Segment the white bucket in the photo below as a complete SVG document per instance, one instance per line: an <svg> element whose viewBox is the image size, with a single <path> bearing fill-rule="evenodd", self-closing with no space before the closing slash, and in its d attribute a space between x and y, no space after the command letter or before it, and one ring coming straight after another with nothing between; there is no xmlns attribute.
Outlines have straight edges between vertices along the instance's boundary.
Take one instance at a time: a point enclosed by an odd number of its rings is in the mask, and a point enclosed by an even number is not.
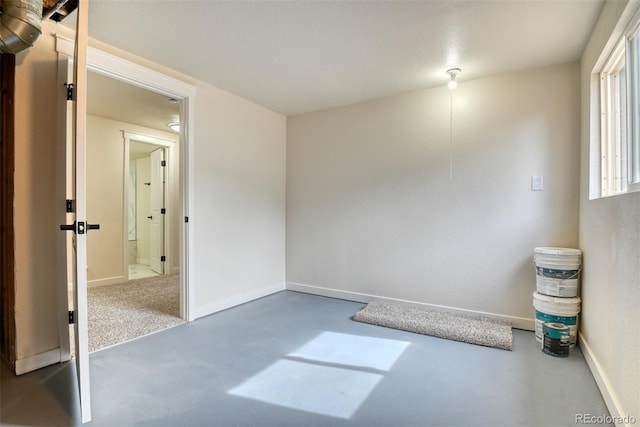
<svg viewBox="0 0 640 427"><path fill-rule="evenodd" d="M576 297L578 292L581 264L581 257L582 253L579 249L546 247L538 247L534 249L534 264L536 271L536 291L545 295L567 298Z"/></svg>
<svg viewBox="0 0 640 427"><path fill-rule="evenodd" d="M535 309L535 334L536 340L542 342L543 332L543 324L548 322L561 323L569 327L570 335L570 347L573 348L577 342L578 324L578 315L580 311L581 300L577 297L569 298L561 298L544 295L534 291L533 296L533 305Z"/></svg>
<svg viewBox="0 0 640 427"><path fill-rule="evenodd" d="M546 277L536 274L536 288L537 292L545 295L566 298L576 297L578 294L578 279L557 279Z"/></svg>

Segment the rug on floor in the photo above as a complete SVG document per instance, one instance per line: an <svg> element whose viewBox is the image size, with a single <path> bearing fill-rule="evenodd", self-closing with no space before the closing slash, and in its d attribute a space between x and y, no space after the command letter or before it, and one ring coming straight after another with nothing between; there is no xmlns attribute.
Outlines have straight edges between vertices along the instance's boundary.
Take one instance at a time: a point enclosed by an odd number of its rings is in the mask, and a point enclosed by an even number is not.
<svg viewBox="0 0 640 427"><path fill-rule="evenodd" d="M353 316L353 320L366 323L417 333L474 344L508 350L512 350L512 335L511 324L507 321L498 320L487 317L465 315L403 304L380 301L372 301Z"/></svg>
<svg viewBox="0 0 640 427"><path fill-rule="evenodd" d="M89 342L89 352L93 351L159 331L185 322L179 315L179 298L178 275L174 274L134 280L119 284L88 288Z"/></svg>

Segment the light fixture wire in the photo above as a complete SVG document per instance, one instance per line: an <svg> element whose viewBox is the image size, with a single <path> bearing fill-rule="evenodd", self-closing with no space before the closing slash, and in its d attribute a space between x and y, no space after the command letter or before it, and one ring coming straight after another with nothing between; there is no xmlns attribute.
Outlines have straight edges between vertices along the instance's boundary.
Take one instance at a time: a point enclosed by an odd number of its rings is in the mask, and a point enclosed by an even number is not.
<svg viewBox="0 0 640 427"><path fill-rule="evenodd" d="M450 91L450 130L449 153L449 179L452 180L453 178L453 91Z"/></svg>
<svg viewBox="0 0 640 427"><path fill-rule="evenodd" d="M461 68L450 68L446 73L450 76L450 80L448 84L450 91L450 130L449 153L449 179L452 180L453 178L453 101L453 89L457 86L456 77L461 72Z"/></svg>

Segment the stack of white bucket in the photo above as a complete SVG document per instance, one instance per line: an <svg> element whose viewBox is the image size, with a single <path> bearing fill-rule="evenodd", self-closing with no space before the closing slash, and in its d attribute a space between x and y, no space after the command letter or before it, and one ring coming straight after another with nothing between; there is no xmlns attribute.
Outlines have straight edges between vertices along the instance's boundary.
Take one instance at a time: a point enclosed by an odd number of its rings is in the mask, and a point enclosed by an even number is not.
<svg viewBox="0 0 640 427"><path fill-rule="evenodd" d="M569 327L570 333L570 348L574 347L576 343L578 330L578 317L581 301L578 295L578 291L581 268L581 258L582 254L579 249L544 247L535 247L534 252L534 263L536 271L536 291L533 295L533 305L535 309L535 339L541 342L543 338L543 324L548 322L561 323Z"/></svg>

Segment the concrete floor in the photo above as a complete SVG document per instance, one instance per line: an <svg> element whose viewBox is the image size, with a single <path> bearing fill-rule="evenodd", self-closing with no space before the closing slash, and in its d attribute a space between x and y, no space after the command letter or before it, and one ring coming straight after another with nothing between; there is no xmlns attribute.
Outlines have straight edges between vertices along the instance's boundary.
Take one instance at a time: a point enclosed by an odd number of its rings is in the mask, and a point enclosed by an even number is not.
<svg viewBox="0 0 640 427"><path fill-rule="evenodd" d="M358 323L350 319L364 304L286 291L208 317L90 355L93 420L90 425L101 426L547 426L576 426L576 414L607 415L608 411L578 347L565 360L542 354L532 332L514 330L514 349L510 352ZM77 426L79 417L73 363L65 363L17 377L2 368L0 420L3 424Z"/></svg>

